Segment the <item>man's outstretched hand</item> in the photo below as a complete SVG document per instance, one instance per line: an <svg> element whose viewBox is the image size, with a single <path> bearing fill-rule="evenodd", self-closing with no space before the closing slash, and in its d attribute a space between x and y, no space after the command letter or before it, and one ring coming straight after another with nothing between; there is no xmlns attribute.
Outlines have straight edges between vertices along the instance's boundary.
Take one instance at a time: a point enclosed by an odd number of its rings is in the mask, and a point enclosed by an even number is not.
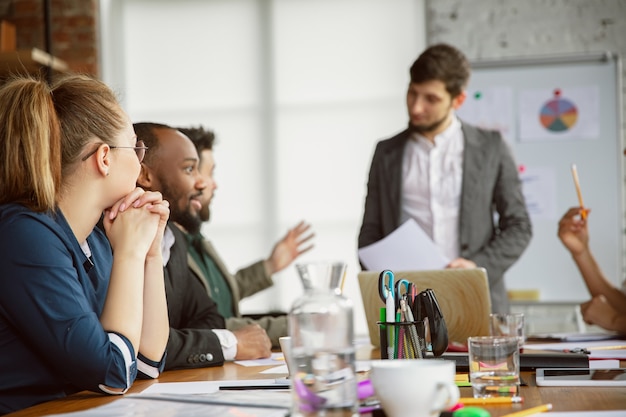
<svg viewBox="0 0 626 417"><path fill-rule="evenodd" d="M302 221L292 228L291 228L283 238L276 243L269 258L265 262L266 269L269 275L271 275L282 270L291 264L295 259L313 248L313 244L309 241L315 236L311 229L311 225Z"/></svg>

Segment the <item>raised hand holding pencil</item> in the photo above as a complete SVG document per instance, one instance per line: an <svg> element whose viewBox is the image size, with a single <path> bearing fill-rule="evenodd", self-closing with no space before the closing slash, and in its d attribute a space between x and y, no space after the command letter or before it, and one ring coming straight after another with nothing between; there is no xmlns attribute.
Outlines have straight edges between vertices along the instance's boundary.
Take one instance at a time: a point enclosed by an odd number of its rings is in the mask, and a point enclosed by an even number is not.
<svg viewBox="0 0 626 417"><path fill-rule="evenodd" d="M577 168L575 164L572 164L571 169L572 174L577 194L577 195L581 209L581 216L583 220L586 219L587 215L584 204L581 190L578 175Z"/></svg>

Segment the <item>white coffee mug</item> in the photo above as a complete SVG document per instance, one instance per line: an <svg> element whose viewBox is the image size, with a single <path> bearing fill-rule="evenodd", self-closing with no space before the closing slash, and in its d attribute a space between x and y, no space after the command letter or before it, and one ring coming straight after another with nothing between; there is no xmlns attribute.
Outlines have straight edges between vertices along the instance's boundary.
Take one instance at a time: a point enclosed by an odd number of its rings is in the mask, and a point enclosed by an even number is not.
<svg viewBox="0 0 626 417"><path fill-rule="evenodd" d="M370 378L377 396L387 416L392 417L431 417L438 416L440 412L456 404L460 396L459 390L455 383L456 366L454 361L435 359L400 359L398 360L375 360L371 362Z"/></svg>
<svg viewBox="0 0 626 417"><path fill-rule="evenodd" d="M287 336L282 336L284 337L279 337L279 342L280 346L287 368L289 375L291 375L290 367L291 353L291 337Z"/></svg>

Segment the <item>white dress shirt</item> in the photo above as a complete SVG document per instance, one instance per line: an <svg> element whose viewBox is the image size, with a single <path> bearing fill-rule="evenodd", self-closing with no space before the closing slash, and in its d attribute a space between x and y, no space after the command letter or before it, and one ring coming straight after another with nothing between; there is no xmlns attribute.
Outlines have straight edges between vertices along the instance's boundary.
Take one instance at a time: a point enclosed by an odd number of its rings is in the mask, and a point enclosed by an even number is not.
<svg viewBox="0 0 626 417"><path fill-rule="evenodd" d="M415 134L407 141L403 158L402 174L401 223L412 217L440 249L445 257L451 260L458 258L460 253L459 229L460 206L463 176L463 160L464 142L460 121L454 116L451 124L446 130L435 136L434 144L421 135Z"/></svg>

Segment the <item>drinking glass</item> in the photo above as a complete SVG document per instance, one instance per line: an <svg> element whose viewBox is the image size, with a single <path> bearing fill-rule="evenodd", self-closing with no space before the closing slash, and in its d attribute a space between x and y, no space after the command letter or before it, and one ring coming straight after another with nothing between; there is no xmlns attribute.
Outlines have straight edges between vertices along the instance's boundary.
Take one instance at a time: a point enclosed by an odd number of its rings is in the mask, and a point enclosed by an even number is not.
<svg viewBox="0 0 626 417"><path fill-rule="evenodd" d="M524 314L520 313L506 314L508 313L494 313L490 315L490 335L495 336L514 336L518 337L520 347L525 343L525 335L524 328L525 324L524 319Z"/></svg>
<svg viewBox="0 0 626 417"><path fill-rule="evenodd" d="M478 398L491 397L519 397L520 375L520 366L519 340L517 336L484 336L480 337L468 337L469 365L469 375L474 397Z"/></svg>

